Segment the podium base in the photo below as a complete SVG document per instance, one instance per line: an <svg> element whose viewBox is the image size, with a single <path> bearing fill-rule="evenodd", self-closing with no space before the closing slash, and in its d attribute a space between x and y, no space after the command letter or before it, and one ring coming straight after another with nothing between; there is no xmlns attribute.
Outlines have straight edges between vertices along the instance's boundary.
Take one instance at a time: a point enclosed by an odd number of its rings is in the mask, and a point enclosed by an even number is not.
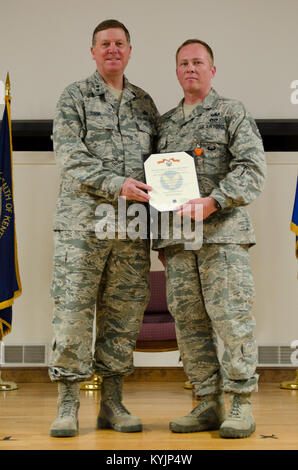
<svg viewBox="0 0 298 470"><path fill-rule="evenodd" d="M98 375L94 374L91 380L92 381L89 381L81 382L80 386L80 390L94 391L102 389L101 388L102 378Z"/></svg>
<svg viewBox="0 0 298 470"><path fill-rule="evenodd" d="M6 382L1 379L1 371L0 373L0 391L9 391L14 390L18 388L16 383L12 382Z"/></svg>
<svg viewBox="0 0 298 470"><path fill-rule="evenodd" d="M296 379L293 381L282 382L280 385L280 388L284 389L293 390L298 390L298 370L296 370Z"/></svg>
<svg viewBox="0 0 298 470"><path fill-rule="evenodd" d="M184 388L187 389L191 390L193 389L193 385L188 381L187 380L184 384Z"/></svg>

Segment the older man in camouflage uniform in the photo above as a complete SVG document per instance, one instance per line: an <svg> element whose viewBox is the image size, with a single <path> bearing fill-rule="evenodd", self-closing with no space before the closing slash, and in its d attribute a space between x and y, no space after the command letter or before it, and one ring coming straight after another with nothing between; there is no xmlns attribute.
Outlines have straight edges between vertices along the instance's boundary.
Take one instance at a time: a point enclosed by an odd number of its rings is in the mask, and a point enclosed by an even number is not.
<svg viewBox="0 0 298 470"><path fill-rule="evenodd" d="M257 359L256 343L253 332L255 321L251 313L254 289L249 263L248 248L256 242L246 206L254 200L263 188L266 170L265 158L261 139L255 122L240 102L219 96L211 86L211 81L216 71L212 51L205 42L198 40L187 40L177 51L177 75L184 92L184 98L177 107L162 116L159 131L159 152L193 151L201 197L183 206L178 213L196 218L195 209L197 204L202 204L203 232L201 249L186 250L184 244L190 240L154 240L153 248L160 250L160 258L166 265L168 306L175 319L177 337L185 370L201 401L188 415L174 420L169 424L172 432L193 432L220 428L220 437L247 437L256 429L251 409L250 393L257 389L256 363ZM231 408L226 420L222 390L231 393ZM218 358L216 340L218 334L224 345L224 353L221 366Z"/></svg>
<svg viewBox="0 0 298 470"><path fill-rule="evenodd" d="M149 296L150 254L148 240L137 239L133 240L123 235L123 227L112 237L95 233L100 216L97 210L103 204L110 204L117 221L118 197L125 197L124 205L130 205L132 201L148 202L148 188L144 183L142 155L151 152L158 112L150 96L139 88L129 83L123 74L130 57L131 48L129 33L124 25L115 20L106 20L94 30L91 52L98 68L91 77L68 86L60 97L54 122L54 146L57 162L61 169L61 181L55 221L55 251L52 295L55 305L53 320L54 336L49 374L53 381L58 381L58 414L51 427L51 436L75 436L78 431L79 382L88 379L94 371L103 377L100 411L97 422L99 428L111 428L123 432L141 431L142 427L140 420L130 414L122 404L122 377L133 372L133 351ZM94 310L97 299L98 303L94 360L92 365L92 347Z"/></svg>

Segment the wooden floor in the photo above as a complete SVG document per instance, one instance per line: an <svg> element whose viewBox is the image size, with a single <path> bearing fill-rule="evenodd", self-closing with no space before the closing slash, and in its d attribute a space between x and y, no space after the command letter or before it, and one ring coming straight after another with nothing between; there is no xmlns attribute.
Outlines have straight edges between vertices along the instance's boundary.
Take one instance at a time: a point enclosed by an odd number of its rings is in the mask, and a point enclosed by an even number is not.
<svg viewBox="0 0 298 470"><path fill-rule="evenodd" d="M298 450L298 391L283 390L279 388L279 384L265 383L259 385L259 392L253 395L253 407L257 428L255 433L248 439L220 439L217 431L186 434L174 434L169 431L168 422L173 418L187 414L197 402L192 399L192 392L183 388L183 382L126 382L124 388L124 403L131 412L142 419L144 430L140 433L119 433L112 430L96 430L96 418L99 408L100 392L81 391L81 404L79 416L80 426L79 436L72 438L50 438L49 427L56 414L57 385L49 383L20 383L17 390L4 392L0 391L0 450L176 450ZM228 396L225 402L228 406Z"/></svg>

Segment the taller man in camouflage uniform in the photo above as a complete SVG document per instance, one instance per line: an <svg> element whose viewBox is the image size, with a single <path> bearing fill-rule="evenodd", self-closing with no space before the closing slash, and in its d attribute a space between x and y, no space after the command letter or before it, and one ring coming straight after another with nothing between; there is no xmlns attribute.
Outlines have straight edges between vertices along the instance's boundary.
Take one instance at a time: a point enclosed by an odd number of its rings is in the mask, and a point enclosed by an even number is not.
<svg viewBox="0 0 298 470"><path fill-rule="evenodd" d="M192 432L218 428L222 437L247 437L254 431L255 425L251 410L250 394L257 389L257 378L256 369L257 353L253 330L255 321L251 313L254 289L249 263L248 249L255 243L254 233L246 207L263 189L266 171L265 158L261 139L255 122L240 102L219 96L211 86L211 81L216 71L213 61L213 52L207 44L199 40L187 40L177 51L177 76L185 95L179 105L162 116L159 132L158 152L193 151L201 198L190 201L179 210L196 219L195 206L201 203L203 210L203 242L200 249L187 250L184 244L187 240L155 240L152 248L160 250L160 258L166 266L168 306L175 319L177 338L185 370L201 401L189 415L173 420L169 428L174 432ZM222 391L231 393L232 402L230 412L226 420ZM217 335L223 340L224 352L221 366L218 358L216 342Z"/></svg>
<svg viewBox="0 0 298 470"><path fill-rule="evenodd" d="M55 232L55 251L52 296L54 300L53 330L54 336L49 373L52 381L58 381L58 414L51 427L51 436L75 436L78 431L79 383L91 377L94 372L103 377L100 411L97 422L99 428L109 427L122 432L140 431L142 427L140 420L130 414L122 404L122 377L133 372L133 352L149 296L150 253L148 240L137 239L133 240L123 234L123 226L113 237L109 234L105 237L95 232L102 211L98 211L102 204L111 204L117 221L118 197L126 198L125 204L130 205L133 201L148 202L148 188L144 183L142 155L151 152L158 112L150 96L139 88L129 83L123 74L130 57L131 49L129 33L124 25L115 20L106 20L94 30L91 52L97 66L96 72L90 78L73 83L65 89L59 100L54 121L54 146L57 162L61 169L61 181L54 228ZM96 337L94 359L92 368L92 347L94 311L97 300L99 305L96 321Z"/></svg>

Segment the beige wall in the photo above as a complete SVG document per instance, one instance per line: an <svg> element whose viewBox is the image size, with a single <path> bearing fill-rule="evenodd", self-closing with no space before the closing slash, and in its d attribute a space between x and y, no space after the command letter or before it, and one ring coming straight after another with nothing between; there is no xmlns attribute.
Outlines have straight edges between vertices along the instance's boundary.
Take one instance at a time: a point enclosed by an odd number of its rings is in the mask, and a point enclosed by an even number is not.
<svg viewBox="0 0 298 470"><path fill-rule="evenodd" d="M4 80L8 69L11 75L14 119L51 119L57 99L63 88L70 83L85 77L92 73L95 67L90 52L91 35L96 25L104 19L114 17L125 23L131 32L132 40L132 56L126 73L131 81L151 93L162 113L175 105L182 95L175 76L174 54L178 46L188 37L199 37L210 43L214 50L217 69L214 85L219 93L242 100L256 118L296 118L297 110L290 102L290 83L298 78L297 59L298 30L297 26L298 10L297 0L152 0L112 0L105 2L98 0L0 0L0 80Z"/></svg>
<svg viewBox="0 0 298 470"><path fill-rule="evenodd" d="M294 153L267 153L268 173L267 183L263 193L250 207L250 212L254 223L257 240L256 246L251 249L251 260L256 286L256 299L254 309L257 322L256 332L258 343L262 345L283 345L290 346L292 341L298 339L297 319L298 309L298 299L297 262L295 255L295 234L289 230L293 207L298 170L298 152Z"/></svg>

